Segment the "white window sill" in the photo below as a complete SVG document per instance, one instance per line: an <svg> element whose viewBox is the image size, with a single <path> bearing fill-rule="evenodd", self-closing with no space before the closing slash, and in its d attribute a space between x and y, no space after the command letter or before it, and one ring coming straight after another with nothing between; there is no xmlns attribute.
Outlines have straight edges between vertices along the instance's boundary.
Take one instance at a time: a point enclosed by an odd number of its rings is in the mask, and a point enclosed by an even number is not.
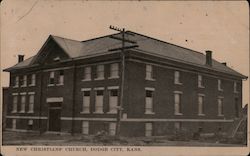
<svg viewBox="0 0 250 156"><path fill-rule="evenodd" d="M235 94L236 92L236 94L240 92L236 91L234 91Z"/></svg>
<svg viewBox="0 0 250 156"><path fill-rule="evenodd" d="M20 86L13 86L13 88L18 88Z"/></svg>
<svg viewBox="0 0 250 156"><path fill-rule="evenodd" d="M175 113L175 115L184 115L181 113Z"/></svg>
<svg viewBox="0 0 250 156"><path fill-rule="evenodd" d="M25 111L21 111L18 113L25 113Z"/></svg>
<svg viewBox="0 0 250 156"><path fill-rule="evenodd" d="M116 112L114 111L110 111L106 113L109 114L117 114L117 110Z"/></svg>
<svg viewBox="0 0 250 156"><path fill-rule="evenodd" d="M218 91L223 91L223 89L218 89Z"/></svg>
<svg viewBox="0 0 250 156"><path fill-rule="evenodd" d="M156 113L154 112L145 112L145 114L152 114L152 115Z"/></svg>
<svg viewBox="0 0 250 156"><path fill-rule="evenodd" d="M93 114L104 114L104 112L93 112Z"/></svg>
<svg viewBox="0 0 250 156"><path fill-rule="evenodd" d="M91 81L91 79L82 79L81 81L85 82L86 81Z"/></svg>
<svg viewBox="0 0 250 156"><path fill-rule="evenodd" d="M205 116L205 114L198 114L198 116Z"/></svg>
<svg viewBox="0 0 250 156"><path fill-rule="evenodd" d="M108 77L108 79L118 79L120 77L118 76L110 76L112 77Z"/></svg>
<svg viewBox="0 0 250 156"><path fill-rule="evenodd" d="M22 87L27 87L27 85L21 85L23 86L19 86Z"/></svg>
<svg viewBox="0 0 250 156"><path fill-rule="evenodd" d="M17 113L17 111L11 111L11 113Z"/></svg>
<svg viewBox="0 0 250 156"><path fill-rule="evenodd" d="M146 76L145 80L152 81L157 81L153 78L147 78Z"/></svg>
<svg viewBox="0 0 250 156"><path fill-rule="evenodd" d="M56 86L63 86L65 84L56 84Z"/></svg>
<svg viewBox="0 0 250 156"><path fill-rule="evenodd" d="M205 86L198 86L198 88L205 88Z"/></svg>
<svg viewBox="0 0 250 156"><path fill-rule="evenodd" d="M30 113L34 113L34 111L28 111L27 113L32 114Z"/></svg>
<svg viewBox="0 0 250 156"><path fill-rule="evenodd" d="M96 78L93 80L104 80L104 77L100 77L102 78Z"/></svg>
<svg viewBox="0 0 250 156"><path fill-rule="evenodd" d="M173 83L177 85L182 85L182 83L178 82Z"/></svg>
<svg viewBox="0 0 250 156"><path fill-rule="evenodd" d="M49 87L54 86L56 85L54 84L48 84L47 86Z"/></svg>
<svg viewBox="0 0 250 156"><path fill-rule="evenodd" d="M35 84L30 84L29 87L35 86Z"/></svg>
<svg viewBox="0 0 250 156"><path fill-rule="evenodd" d="M90 114L90 112L88 111L84 111L80 112L80 114Z"/></svg>

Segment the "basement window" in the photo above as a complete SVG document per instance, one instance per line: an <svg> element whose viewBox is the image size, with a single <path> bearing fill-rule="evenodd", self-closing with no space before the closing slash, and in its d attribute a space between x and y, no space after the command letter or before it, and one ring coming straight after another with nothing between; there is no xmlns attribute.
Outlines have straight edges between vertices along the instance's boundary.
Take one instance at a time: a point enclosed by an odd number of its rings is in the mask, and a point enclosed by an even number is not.
<svg viewBox="0 0 250 156"><path fill-rule="evenodd" d="M89 133L89 122L87 121L82 121L82 134L88 135Z"/></svg>
<svg viewBox="0 0 250 156"><path fill-rule="evenodd" d="M109 135L114 136L116 132L116 123L115 122L111 122L110 124L109 122Z"/></svg>
<svg viewBox="0 0 250 156"><path fill-rule="evenodd" d="M152 136L153 128L153 127L152 123L145 123L145 135L146 137L151 136Z"/></svg>

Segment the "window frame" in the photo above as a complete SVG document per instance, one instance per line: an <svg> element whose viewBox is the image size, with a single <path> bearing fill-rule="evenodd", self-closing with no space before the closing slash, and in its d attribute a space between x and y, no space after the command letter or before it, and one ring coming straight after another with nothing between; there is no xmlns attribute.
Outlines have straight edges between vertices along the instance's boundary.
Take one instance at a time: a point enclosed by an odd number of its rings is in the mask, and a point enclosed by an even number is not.
<svg viewBox="0 0 250 156"><path fill-rule="evenodd" d="M203 94L198 94L198 116L205 116L205 106L204 108L205 104L205 95ZM201 99L201 104L200 101L200 97Z"/></svg>
<svg viewBox="0 0 250 156"><path fill-rule="evenodd" d="M144 110L144 114L155 114L154 109L154 96L155 88L146 87L145 90L145 106L144 104L145 109ZM148 91L151 92L151 97L147 97L147 93ZM151 98L151 104L147 103L149 100L147 100L147 98ZM152 106L150 107L147 106Z"/></svg>
<svg viewBox="0 0 250 156"><path fill-rule="evenodd" d="M105 91L103 87L98 87L100 88L94 88L95 92L95 108L94 106L95 110L93 113L96 114L102 114L105 112L103 111L104 105L104 91ZM98 91L102 91L103 92L102 95L102 104L99 106L98 107L101 107L103 109L97 109L97 96L98 97L97 93L98 95Z"/></svg>
<svg viewBox="0 0 250 156"><path fill-rule="evenodd" d="M174 84L182 85L181 78L181 76L180 71L176 70L174 72Z"/></svg>
<svg viewBox="0 0 250 156"><path fill-rule="evenodd" d="M82 90L82 108L80 113L83 114L89 114L90 112L91 98L91 88L82 88L81 92ZM87 107L86 104L84 102L84 98L87 97L89 97L88 103ZM86 97L85 92L89 92L89 96L87 96Z"/></svg>
<svg viewBox="0 0 250 156"><path fill-rule="evenodd" d="M174 115L183 115L182 108L182 96L183 92L181 91L174 91ZM178 99L179 102L177 104L176 97L176 96L180 97Z"/></svg>
<svg viewBox="0 0 250 156"><path fill-rule="evenodd" d="M34 113L34 106L35 106L35 93L31 92L28 93L28 100L29 100L29 103L28 103L28 112L27 113ZM31 102L31 97L33 97L33 101ZM33 103L32 103L33 102ZM32 109L31 109L32 108Z"/></svg>
<svg viewBox="0 0 250 156"><path fill-rule="evenodd" d="M146 64L145 69L145 80L154 81L155 81L154 74L154 70L153 65L149 64Z"/></svg>
<svg viewBox="0 0 250 156"><path fill-rule="evenodd" d="M93 80L104 80L105 78L105 65L103 64L99 64L101 65L97 65L96 68L96 78ZM102 73L101 76L98 74Z"/></svg>
<svg viewBox="0 0 250 156"><path fill-rule="evenodd" d="M217 109L218 109L218 114L217 114L218 116L224 116L224 97L219 96L217 99ZM221 101L219 102L219 101ZM221 102L221 103L220 103Z"/></svg>
<svg viewBox="0 0 250 156"><path fill-rule="evenodd" d="M204 80L203 75L198 74L198 88L205 88L204 84Z"/></svg>
<svg viewBox="0 0 250 156"><path fill-rule="evenodd" d="M119 67L119 63L113 63L111 64L110 65L110 69L109 78L107 79L112 79L119 78L119 74L120 68ZM116 68L117 69L112 69L114 68L114 65L117 65L115 66ZM117 74L112 75L112 73L116 72L115 73Z"/></svg>
<svg viewBox="0 0 250 156"><path fill-rule="evenodd" d="M84 66L83 73L84 73L82 81L91 81L92 79L92 70L91 66L86 66L85 68ZM89 77L85 76L88 75L89 75ZM89 70L89 71L88 72L88 70Z"/></svg>

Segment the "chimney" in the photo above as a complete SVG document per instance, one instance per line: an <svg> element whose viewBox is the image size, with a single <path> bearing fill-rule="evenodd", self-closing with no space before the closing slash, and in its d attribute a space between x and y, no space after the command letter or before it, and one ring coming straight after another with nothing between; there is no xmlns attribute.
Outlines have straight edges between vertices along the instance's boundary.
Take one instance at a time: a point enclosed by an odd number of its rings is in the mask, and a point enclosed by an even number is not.
<svg viewBox="0 0 250 156"><path fill-rule="evenodd" d="M227 66L227 63L226 62L222 62L223 65Z"/></svg>
<svg viewBox="0 0 250 156"><path fill-rule="evenodd" d="M18 63L22 62L24 59L24 55L18 55Z"/></svg>
<svg viewBox="0 0 250 156"><path fill-rule="evenodd" d="M212 51L208 50L206 52L206 65L211 66L212 66Z"/></svg>

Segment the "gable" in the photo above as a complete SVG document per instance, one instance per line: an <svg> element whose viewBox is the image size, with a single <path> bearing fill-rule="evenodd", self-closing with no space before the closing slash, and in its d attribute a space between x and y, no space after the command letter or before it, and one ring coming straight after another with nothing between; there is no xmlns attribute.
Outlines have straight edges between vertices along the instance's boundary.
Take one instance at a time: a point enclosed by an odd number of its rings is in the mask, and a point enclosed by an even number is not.
<svg viewBox="0 0 250 156"><path fill-rule="evenodd" d="M39 51L36 57L33 61L33 64L50 64L63 60L70 58L69 56L54 39L50 36L42 47Z"/></svg>

